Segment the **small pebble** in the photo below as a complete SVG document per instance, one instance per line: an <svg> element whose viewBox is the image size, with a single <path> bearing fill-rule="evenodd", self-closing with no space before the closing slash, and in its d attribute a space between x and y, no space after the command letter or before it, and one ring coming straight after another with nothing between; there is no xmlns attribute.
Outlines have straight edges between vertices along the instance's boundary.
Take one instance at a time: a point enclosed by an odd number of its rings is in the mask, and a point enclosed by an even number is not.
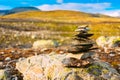
<svg viewBox="0 0 120 80"><path fill-rule="evenodd" d="M11 53L14 53L16 51L12 50Z"/></svg>
<svg viewBox="0 0 120 80"><path fill-rule="evenodd" d="M62 54L65 52L61 51L58 53Z"/></svg>
<svg viewBox="0 0 120 80"><path fill-rule="evenodd" d="M6 57L5 60L6 61L10 61L12 59L10 57Z"/></svg>
<svg viewBox="0 0 120 80"><path fill-rule="evenodd" d="M20 57L18 61L21 61L27 58L22 57L21 59Z"/></svg>
<svg viewBox="0 0 120 80"><path fill-rule="evenodd" d="M0 52L2 54L4 54L4 52Z"/></svg>
<svg viewBox="0 0 120 80"><path fill-rule="evenodd" d="M109 56L113 57L114 56L116 55L114 54L109 54Z"/></svg>
<svg viewBox="0 0 120 80"><path fill-rule="evenodd" d="M3 64L3 62L0 62L0 66L4 65Z"/></svg>
<svg viewBox="0 0 120 80"><path fill-rule="evenodd" d="M40 52L44 52L44 51L48 50L48 48L44 48L40 50L42 51Z"/></svg>
<svg viewBox="0 0 120 80"><path fill-rule="evenodd" d="M120 53L120 52L118 53L119 55Z"/></svg>

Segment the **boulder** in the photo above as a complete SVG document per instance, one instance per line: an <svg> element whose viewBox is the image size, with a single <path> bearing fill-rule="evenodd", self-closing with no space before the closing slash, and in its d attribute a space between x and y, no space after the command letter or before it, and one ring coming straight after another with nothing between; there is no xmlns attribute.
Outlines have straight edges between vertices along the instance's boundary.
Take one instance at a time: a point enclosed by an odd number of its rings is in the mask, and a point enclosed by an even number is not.
<svg viewBox="0 0 120 80"><path fill-rule="evenodd" d="M34 42L33 45L34 50L35 49L42 48L46 48L57 47L58 46L58 42L54 40L38 40Z"/></svg>
<svg viewBox="0 0 120 80"><path fill-rule="evenodd" d="M106 47L111 48L120 46L120 36L100 36L100 37L96 39L96 42L98 46L102 48Z"/></svg>
<svg viewBox="0 0 120 80"><path fill-rule="evenodd" d="M2 70L1 68L0 73L0 80L6 80L6 77L5 70Z"/></svg>
<svg viewBox="0 0 120 80"><path fill-rule="evenodd" d="M101 62L102 61L98 61L92 62L94 63L84 68L83 67L79 68L71 67L69 68L64 66L62 62L65 61L63 60L70 57L68 56L72 57L68 54L56 54L52 52L51 54L43 54L35 56L30 57L26 59L20 61L16 63L16 68L23 74L24 78L24 80L114 80L112 79L116 80L120 80L120 74L113 68L107 63Z"/></svg>

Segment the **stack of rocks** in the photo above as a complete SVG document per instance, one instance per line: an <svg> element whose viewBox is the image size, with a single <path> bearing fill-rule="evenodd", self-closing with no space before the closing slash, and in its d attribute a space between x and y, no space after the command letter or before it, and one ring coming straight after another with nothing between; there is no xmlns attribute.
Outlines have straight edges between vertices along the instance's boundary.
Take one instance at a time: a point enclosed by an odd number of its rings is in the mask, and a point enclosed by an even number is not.
<svg viewBox="0 0 120 80"><path fill-rule="evenodd" d="M61 62L65 65L63 66L72 67L81 67L86 66L92 63L93 61L92 57L90 56L93 56L94 52L92 50L95 48L92 48L94 43L93 42L91 39L88 38L91 37L93 34L88 33L89 29L88 26L79 26L78 29L74 30L79 33L77 34L76 34L73 42L71 46L68 50L68 52L74 54L74 55L77 54L82 54L81 58L77 59L79 58L76 58L72 57L66 58Z"/></svg>
<svg viewBox="0 0 120 80"><path fill-rule="evenodd" d="M87 51L91 50L92 46L93 48L93 44L92 41L88 38L91 37L93 34L88 33L89 29L88 26L79 26L78 29L75 30L75 31L80 33L76 34L74 39L75 39L71 47L72 48L68 50L68 52L73 53L87 52Z"/></svg>

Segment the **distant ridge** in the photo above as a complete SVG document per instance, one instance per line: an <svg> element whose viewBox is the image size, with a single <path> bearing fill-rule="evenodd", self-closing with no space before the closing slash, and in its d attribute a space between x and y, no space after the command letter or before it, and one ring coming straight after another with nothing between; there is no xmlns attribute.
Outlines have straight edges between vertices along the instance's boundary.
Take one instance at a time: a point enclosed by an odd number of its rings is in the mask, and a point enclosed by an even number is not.
<svg viewBox="0 0 120 80"><path fill-rule="evenodd" d="M0 10L0 15L4 15L8 13L9 10Z"/></svg>
<svg viewBox="0 0 120 80"><path fill-rule="evenodd" d="M17 7L15 8L14 8L10 10L0 10L0 15L5 15L17 13L21 12L30 11L37 11L41 10L35 7Z"/></svg>
<svg viewBox="0 0 120 80"><path fill-rule="evenodd" d="M14 8L7 12L9 13L6 14L11 14L15 13L28 11L39 10L38 8L34 7L17 7L15 8Z"/></svg>

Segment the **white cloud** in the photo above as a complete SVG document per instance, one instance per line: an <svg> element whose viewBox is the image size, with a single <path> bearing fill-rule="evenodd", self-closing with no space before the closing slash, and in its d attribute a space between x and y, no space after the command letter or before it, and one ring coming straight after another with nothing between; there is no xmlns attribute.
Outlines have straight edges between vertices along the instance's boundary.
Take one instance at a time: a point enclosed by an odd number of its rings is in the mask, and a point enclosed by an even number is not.
<svg viewBox="0 0 120 80"><path fill-rule="evenodd" d="M92 13L99 13L107 15L117 17L115 16L120 16L120 10L108 10L106 9L111 8L111 3L63 3L59 4L55 4L51 5L46 4L38 6L37 7L42 10L46 11L55 10L71 10L80 11Z"/></svg>
<svg viewBox="0 0 120 80"><path fill-rule="evenodd" d="M56 0L57 3L63 3L63 0Z"/></svg>
<svg viewBox="0 0 120 80"><path fill-rule="evenodd" d="M104 11L99 13L103 14L115 17L119 17L118 16L120 17L120 10L110 10L108 11Z"/></svg>
<svg viewBox="0 0 120 80"><path fill-rule="evenodd" d="M112 5L109 3L85 3L87 4L81 3L64 3L60 4L56 4L50 5L46 4L38 6L37 6L39 9L47 11L52 10L72 10L81 11L90 12L94 13L102 11L110 7Z"/></svg>
<svg viewBox="0 0 120 80"><path fill-rule="evenodd" d="M12 7L1 5L0 6L0 10L4 10L9 9Z"/></svg>

